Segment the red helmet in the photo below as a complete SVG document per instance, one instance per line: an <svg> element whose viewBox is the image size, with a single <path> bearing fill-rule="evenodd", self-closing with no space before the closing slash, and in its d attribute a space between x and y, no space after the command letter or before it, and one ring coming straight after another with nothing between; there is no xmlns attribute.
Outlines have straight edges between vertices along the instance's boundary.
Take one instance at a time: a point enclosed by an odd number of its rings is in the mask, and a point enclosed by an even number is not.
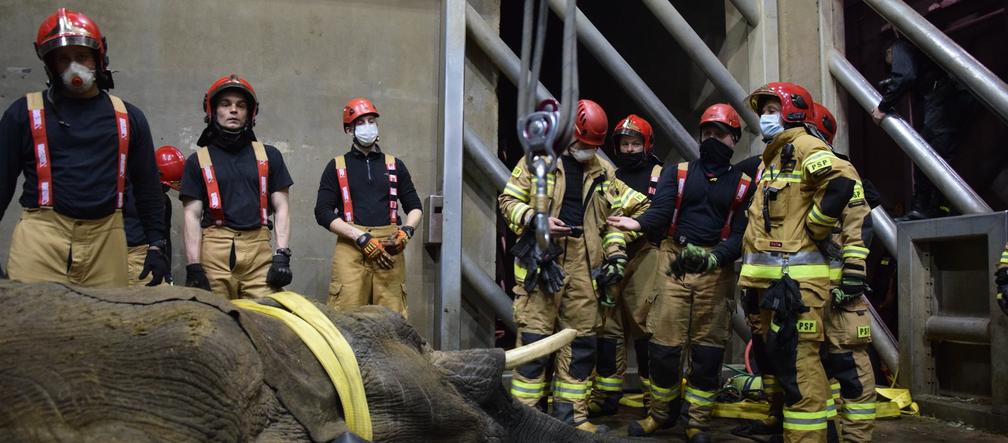
<svg viewBox="0 0 1008 443"><path fill-rule="evenodd" d="M832 145L837 129L837 121L828 108L817 102L813 104L814 108L814 115L812 123L826 138L828 143Z"/></svg>
<svg viewBox="0 0 1008 443"><path fill-rule="evenodd" d="M613 133L614 144L618 147L619 139L623 136L634 136L641 137L646 155L650 155L653 150L653 129L649 122L635 114L631 114L626 117L617 123Z"/></svg>
<svg viewBox="0 0 1008 443"><path fill-rule="evenodd" d="M45 62L45 56L57 48L69 46L81 46L89 48L95 51L96 73L98 88L107 89L112 88L113 84L111 74L108 70L107 43L96 23L83 13L60 7L56 12L49 16L40 24L34 45L38 57ZM46 70L51 82L58 85L55 78L57 73L52 72L47 64Z"/></svg>
<svg viewBox="0 0 1008 443"><path fill-rule="evenodd" d="M601 106L592 100L583 99L578 101L575 116L575 126L574 135L577 140L592 146L602 146L605 142L605 137L607 132L608 124L607 116Z"/></svg>
<svg viewBox="0 0 1008 443"><path fill-rule="evenodd" d="M179 149L170 145L159 147L155 152L155 156L156 164L161 176L161 183L176 190L180 190L180 183L184 170L185 158Z"/></svg>
<svg viewBox="0 0 1008 443"><path fill-rule="evenodd" d="M762 114L761 108L765 100L771 97L780 99L781 105L781 119L783 123L803 123L812 118L813 110L812 106L813 102L811 94L803 87L794 83L782 82L771 82L757 89L749 97L749 105L758 115Z"/></svg>
<svg viewBox="0 0 1008 443"><path fill-rule="evenodd" d="M741 137L741 127L740 118L736 111L732 106L722 103L717 103L707 108L702 115L699 122L699 126L702 127L706 124L716 124L721 126L727 132L733 135L736 141Z"/></svg>
<svg viewBox="0 0 1008 443"><path fill-rule="evenodd" d="M233 89L238 90L246 95L250 106L245 129L251 129L255 124L255 118L259 109L259 103L254 89L248 81L234 74L220 78L211 84L206 93L203 100L203 107L205 114L205 122L209 124L212 120L214 116L214 110L215 98L222 92L226 90Z"/></svg>
<svg viewBox="0 0 1008 443"><path fill-rule="evenodd" d="M367 115L374 115L376 118L380 116L376 108L370 100L362 97L357 97L348 101L348 102L343 111L343 125L345 131L349 130L353 122L359 117Z"/></svg>
<svg viewBox="0 0 1008 443"><path fill-rule="evenodd" d="M100 59L104 59L106 52L106 43L97 24L84 14L64 8L59 8L56 12L46 18L39 27L35 43L36 52L40 59L44 59L45 55L57 48L68 46L85 46L97 51Z"/></svg>

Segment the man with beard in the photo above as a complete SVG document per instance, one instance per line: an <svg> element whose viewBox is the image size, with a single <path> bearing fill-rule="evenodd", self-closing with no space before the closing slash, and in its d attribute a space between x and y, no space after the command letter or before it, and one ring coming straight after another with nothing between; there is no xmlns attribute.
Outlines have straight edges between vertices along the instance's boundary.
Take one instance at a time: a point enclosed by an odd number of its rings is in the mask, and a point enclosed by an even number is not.
<svg viewBox="0 0 1008 443"><path fill-rule="evenodd" d="M291 251L288 246L290 235L289 188L293 183L280 152L274 147L258 142L252 130L259 107L255 92L249 82L233 74L219 79L210 86L203 100L206 128L198 139L199 150L187 159L180 194L184 209L184 243L188 265L186 269L186 286L202 288L231 298L262 297L279 289L293 281L290 266ZM277 249L272 251L270 230L275 228ZM275 213L275 222L268 217Z"/></svg>
<svg viewBox="0 0 1008 443"><path fill-rule="evenodd" d="M609 217L609 224L630 231L643 231L650 236L671 237L662 243L662 252L670 266L666 273L666 280L647 317L647 326L652 334L649 345L651 380L651 399L648 417L629 424L630 436L643 436L674 425L684 398L689 404L689 419L685 432L689 442L711 441L707 433L713 406L720 385L719 378L725 344L729 336L729 303L735 277L732 267L741 252L741 241L747 222L744 210L751 194L752 179L730 163L734 148L741 134L740 119L735 110L727 104L715 104L706 109L700 120L700 159L663 170L657 185L657 193L650 209L635 219L627 217ZM687 343L690 347L690 367L685 394L680 392L681 356Z"/></svg>
<svg viewBox="0 0 1008 443"><path fill-rule="evenodd" d="M56 282L89 287L125 287L128 281L127 252L123 221L126 180L131 181L141 230L145 233L141 279L152 274L150 285L160 284L170 271L165 257L164 210L149 127L144 115L139 109L108 93L114 84L108 67L107 44L96 23L82 13L61 8L39 26L35 46L49 79L49 88L17 100L7 109L0 121L0 203L6 208L15 191L18 175L23 173L25 178L20 201L23 211L12 237L8 267L12 279L24 282Z"/></svg>

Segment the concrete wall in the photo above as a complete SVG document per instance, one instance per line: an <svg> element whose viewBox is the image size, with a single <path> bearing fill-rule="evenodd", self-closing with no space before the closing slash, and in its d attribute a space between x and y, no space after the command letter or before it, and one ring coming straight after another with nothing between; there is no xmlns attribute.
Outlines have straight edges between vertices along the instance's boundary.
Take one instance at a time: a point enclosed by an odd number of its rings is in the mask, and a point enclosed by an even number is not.
<svg viewBox="0 0 1008 443"><path fill-rule="evenodd" d="M281 149L296 184L291 189L293 212L293 290L325 300L335 236L314 223L313 209L319 176L326 161L349 148L350 140L342 131L341 111L348 98L365 95L374 101L382 115L379 123L383 147L406 162L422 199L438 187L438 79L440 2L432 0L247 0L240 2L188 0L90 0L38 1L0 0L0 53L4 54L0 76L0 100L6 105L25 93L43 88L46 76L31 46L39 23L60 6L82 10L98 23L108 39L117 88L113 92L141 108L148 117L156 146L173 143L189 155L204 124L199 105L208 85L219 76L234 72L247 77L257 90L262 105L256 129L259 139ZM435 289L423 275L431 260L419 240L407 246L409 319L430 338L429 301ZM480 127L482 136L496 134L496 102L492 77L467 69L467 101L486 125ZM0 258L6 263L10 234L20 211L16 203L8 207L0 227ZM184 281L184 258L181 251L181 208L176 202L173 239L177 245L174 270L176 281ZM490 214L485 199L474 199L467 190L467 208ZM477 248L483 264L492 263L492 241ZM467 227L466 241L478 241L481 232ZM424 227L419 228L417 239L423 238Z"/></svg>

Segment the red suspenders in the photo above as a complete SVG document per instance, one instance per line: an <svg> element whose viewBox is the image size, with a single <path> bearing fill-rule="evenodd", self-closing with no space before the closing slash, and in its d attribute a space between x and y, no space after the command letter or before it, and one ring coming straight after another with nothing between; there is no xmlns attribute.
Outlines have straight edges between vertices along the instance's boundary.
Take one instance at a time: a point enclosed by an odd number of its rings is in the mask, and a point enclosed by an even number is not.
<svg viewBox="0 0 1008 443"><path fill-rule="evenodd" d="M208 148L202 146L197 152L197 157L207 191L209 210L215 225L220 226L224 224L224 214L218 180L210 157ZM260 221L263 226L268 226L268 179L269 167L265 147L261 142L253 141L252 145L257 163L257 181L259 189Z"/></svg>
<svg viewBox="0 0 1008 443"><path fill-rule="evenodd" d="M653 198L655 195L657 190L657 186L660 176L662 169L662 165L654 165L651 173L649 185L647 192L648 198Z"/></svg>
<svg viewBox="0 0 1008 443"><path fill-rule="evenodd" d="M35 156L38 192L38 203L40 207L53 207L53 190L51 160L45 124L44 100L41 92L35 92L27 95L27 106L29 111L31 132L33 141L33 151ZM124 204L124 197L126 166L130 139L128 115L124 102L116 96L109 95L115 114L116 126L118 134L118 152L116 158L117 173L116 182L116 208L121 209Z"/></svg>
<svg viewBox="0 0 1008 443"><path fill-rule="evenodd" d="M748 174L742 173L740 177L732 203L731 203L727 217L720 234L721 241L726 240L730 234L732 219L739 206L744 202L747 192L752 182ZM678 164L677 171L677 193L675 207L668 233L668 237L675 237L677 232L679 216L684 194L685 184L688 173L688 162L683 162ZM757 176L759 178L762 174L762 167Z"/></svg>
<svg viewBox="0 0 1008 443"><path fill-rule="evenodd" d="M338 182L343 203L343 219L348 223L354 223L353 205L348 180L345 157L342 155L335 157L335 166ZM397 181L396 162L394 156L385 153L384 158L389 180L389 224L396 224L398 205L397 198Z"/></svg>

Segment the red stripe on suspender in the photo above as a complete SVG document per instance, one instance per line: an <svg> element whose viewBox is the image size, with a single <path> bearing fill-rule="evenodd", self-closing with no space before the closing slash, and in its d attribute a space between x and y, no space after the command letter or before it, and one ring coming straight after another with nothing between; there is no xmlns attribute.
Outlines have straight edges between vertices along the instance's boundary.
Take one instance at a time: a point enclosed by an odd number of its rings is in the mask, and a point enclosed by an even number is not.
<svg viewBox="0 0 1008 443"><path fill-rule="evenodd" d="M119 137L118 138L117 173L117 181L116 185L117 193L116 207L121 210L124 206L124 198L126 167L128 153L130 140L129 123L126 112L115 111Z"/></svg>
<svg viewBox="0 0 1008 443"><path fill-rule="evenodd" d="M721 241L725 241L730 234L733 216L743 201L751 184L749 177L743 173L740 178L739 182L737 186L734 198L732 202L724 225L721 231Z"/></svg>
<svg viewBox="0 0 1008 443"><path fill-rule="evenodd" d="M36 161L36 168L38 195L38 203L39 207L48 207L53 205L51 160L49 153L45 123L44 109L30 109L31 121L31 130L33 141L33 150Z"/></svg>
<svg viewBox="0 0 1008 443"><path fill-rule="evenodd" d="M397 180L395 160L394 157L388 156L386 158L386 164L389 180L389 210L390 224L393 225L397 224L397 212L398 208L397 199Z"/></svg>
<svg viewBox="0 0 1008 443"><path fill-rule="evenodd" d="M679 216L684 194L685 183L688 175L688 163L679 163L677 167L677 192L676 201L671 223L668 232L668 237L674 237L677 232Z"/></svg>
<svg viewBox="0 0 1008 443"><path fill-rule="evenodd" d="M342 195L344 215L344 220L348 223L354 223L353 206L348 181L346 168L337 168L337 176L340 189Z"/></svg>
<svg viewBox="0 0 1008 443"><path fill-rule="evenodd" d="M260 191L260 209L261 223L264 227L269 225L268 212L268 184L267 179L269 171L268 160L263 159L261 160L257 160L258 178Z"/></svg>
<svg viewBox="0 0 1008 443"><path fill-rule="evenodd" d="M202 168L205 183L208 195L208 205L215 225L223 225L224 221L224 216L222 206L221 196L218 183L215 176L215 172L212 163Z"/></svg>

